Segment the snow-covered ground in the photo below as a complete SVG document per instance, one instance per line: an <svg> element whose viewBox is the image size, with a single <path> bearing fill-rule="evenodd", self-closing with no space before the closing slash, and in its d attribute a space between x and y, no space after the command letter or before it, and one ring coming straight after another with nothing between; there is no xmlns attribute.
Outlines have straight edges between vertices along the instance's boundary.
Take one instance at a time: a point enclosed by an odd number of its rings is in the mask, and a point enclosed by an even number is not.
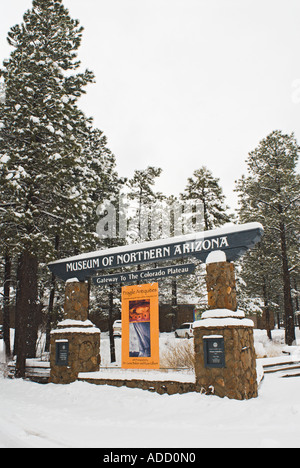
<svg viewBox="0 0 300 468"><path fill-rule="evenodd" d="M248 401L238 401L191 393L180 395L160 395L137 389L119 388L108 386L98 386L82 382L76 382L67 386L53 384L41 385L27 381L6 379L0 376L0 448L29 447L37 448L44 447L74 448L83 447L118 448L154 448L251 447L300 447L300 378L281 378L275 374L267 374L259 388L259 397ZM280 356L285 347L281 342L283 331L274 331L275 345L268 342L265 332L255 331L256 346L262 354ZM102 362L109 364L107 335L102 335ZM164 347L174 339L171 334L163 334L162 338ZM300 359L299 347L294 347L291 352ZM0 362L3 357L2 343L0 339ZM121 340L116 340L118 357ZM298 329L298 343L300 343L300 333Z"/></svg>

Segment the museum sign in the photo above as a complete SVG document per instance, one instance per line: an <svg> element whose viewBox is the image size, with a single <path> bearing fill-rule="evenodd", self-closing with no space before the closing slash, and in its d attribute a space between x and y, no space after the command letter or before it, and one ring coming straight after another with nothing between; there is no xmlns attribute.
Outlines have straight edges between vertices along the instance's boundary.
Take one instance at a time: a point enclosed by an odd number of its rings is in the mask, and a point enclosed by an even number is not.
<svg viewBox="0 0 300 468"><path fill-rule="evenodd" d="M116 268L121 269L125 267L156 262L174 260L178 260L186 258L195 258L203 262L205 262L210 252L217 251L223 251L226 255L226 261L235 261L249 249L259 242L263 234L263 226L259 223L249 223L242 225L233 225L213 230L190 234L172 238L164 239L101 250L72 257L52 262L48 266L53 274L65 281L69 279L77 279L82 282L94 275L101 270L113 269Z"/></svg>

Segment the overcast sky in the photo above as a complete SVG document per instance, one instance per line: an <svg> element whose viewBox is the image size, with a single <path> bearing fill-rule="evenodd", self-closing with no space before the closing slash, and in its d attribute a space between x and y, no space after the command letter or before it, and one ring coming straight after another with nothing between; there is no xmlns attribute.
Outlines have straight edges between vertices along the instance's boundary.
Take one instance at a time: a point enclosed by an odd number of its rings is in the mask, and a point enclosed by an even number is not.
<svg viewBox="0 0 300 468"><path fill-rule="evenodd" d="M64 0L64 4L70 11L71 17L79 19L85 29L79 55L84 67L93 70L96 76L96 83L88 86L86 96L81 99L80 107L108 137L108 145L116 157L119 175L131 177L135 169L143 169L150 165L161 167L164 171L156 188L168 195L176 195L185 189L187 180L198 167L205 165L217 177L232 208L236 206L235 182L246 170L245 158L257 146L260 140L276 129L289 133L294 132L300 144L300 0ZM9 56L11 50L6 41L7 33L11 26L21 22L23 14L32 4L32 0L12 0L1 5L0 28L0 61Z"/></svg>

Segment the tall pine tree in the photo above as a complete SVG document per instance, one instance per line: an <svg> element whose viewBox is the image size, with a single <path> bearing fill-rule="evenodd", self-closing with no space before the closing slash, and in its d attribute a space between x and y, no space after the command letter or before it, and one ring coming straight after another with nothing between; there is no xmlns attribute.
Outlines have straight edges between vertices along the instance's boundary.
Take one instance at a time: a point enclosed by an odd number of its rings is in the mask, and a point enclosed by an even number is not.
<svg viewBox="0 0 300 468"><path fill-rule="evenodd" d="M237 189L240 193L240 218L242 222L253 221L258 221L262 223L266 232L266 239L262 241L258 256L262 259L262 266L258 263L256 268L261 270L261 289L266 282L265 288L268 292L268 298L278 294L278 290L270 281L274 282L275 275L280 281L284 306L286 344L291 345L295 339L293 307L291 291L292 289L290 271L296 268L299 249L299 220L300 178L296 172L296 168L300 149L293 134L289 135L284 134L280 131L274 131L260 142L257 148L248 155L248 175L238 182ZM262 272L266 270L266 264L271 275L267 275ZM279 259L281 268L277 268Z"/></svg>
<svg viewBox="0 0 300 468"><path fill-rule="evenodd" d="M188 200L196 200L202 203L203 209L204 225L204 229L207 230L213 229L231 221L231 216L226 212L229 208L225 203L225 197L219 183L219 179L214 177L211 171L204 166L194 172L192 177L188 179L187 185L184 193L182 197Z"/></svg>
<svg viewBox="0 0 300 468"><path fill-rule="evenodd" d="M132 178L128 182L129 191L128 196L129 200L132 200L132 204L134 209L134 213L130 223L129 234L133 242L149 240L152 238L151 233L151 228L150 221L151 209L156 202L162 198L161 194L154 191L153 187L155 184L155 179L161 175L162 169L150 166L143 170L136 170Z"/></svg>
<svg viewBox="0 0 300 468"><path fill-rule="evenodd" d="M86 85L95 79L90 71L78 72L80 63L77 59L77 51L81 42L83 28L79 26L79 21L72 19L60 0L33 0L32 8L25 13L22 24L12 27L8 34L8 42L14 49L1 71L5 86L5 102L1 106L0 151L1 191L3 203L1 207L3 238L10 255L19 256L17 301L16 306L19 320L21 324L17 349L18 353L17 370L20 377L25 373L25 356L34 352L27 344L34 343L36 334L37 285L38 265L39 260L46 261L57 256L56 245L59 237L62 253L76 253L82 248L82 237L85 233L87 220L91 217L92 198L89 192L90 185L86 183L87 166L92 170L91 160L87 161L85 153L91 130L91 123L78 108L77 103ZM91 242L95 240L91 235Z"/></svg>

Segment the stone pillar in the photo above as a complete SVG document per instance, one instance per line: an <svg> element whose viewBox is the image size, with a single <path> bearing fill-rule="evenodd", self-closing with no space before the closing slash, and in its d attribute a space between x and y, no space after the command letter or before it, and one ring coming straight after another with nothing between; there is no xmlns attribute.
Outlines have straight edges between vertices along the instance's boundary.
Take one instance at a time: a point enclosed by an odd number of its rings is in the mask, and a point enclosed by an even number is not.
<svg viewBox="0 0 300 468"><path fill-rule="evenodd" d="M70 383L76 380L80 372L93 372L99 370L100 362L100 330L93 325L88 319L89 294L88 289L88 284L81 282L66 283L64 312L65 314L65 319L57 325L57 329L52 330L50 342L50 381L53 383Z"/></svg>
<svg viewBox="0 0 300 468"><path fill-rule="evenodd" d="M89 295L88 283L84 282L70 282L66 283L65 290L65 300L64 307L65 317L72 320L85 321L88 319Z"/></svg>
<svg viewBox="0 0 300 468"><path fill-rule="evenodd" d="M194 322L195 369L197 390L202 393L209 394L241 400L257 397L256 355L254 346L253 329L253 322L245 318L244 312L237 310L236 287L234 269L234 265L225 261L217 261L206 265L207 273L206 281L207 285L209 310L202 314L201 320Z"/></svg>
<svg viewBox="0 0 300 468"><path fill-rule="evenodd" d="M229 309L234 311L237 309L236 286L234 264L225 261L225 262L210 263L206 265L206 271L207 273L206 280L208 295L208 309Z"/></svg>
<svg viewBox="0 0 300 468"><path fill-rule="evenodd" d="M235 312L231 312L227 309L219 309L205 312L202 316L202 319L194 323L195 369L197 391L207 394L211 394L232 399L242 400L257 397L257 386L256 357L254 345L253 330L253 322L245 318L244 312L239 311ZM224 361L222 362L221 356L222 352L218 350L218 346L214 350L214 343L223 343ZM207 345L208 341L212 344L211 349L207 352Z"/></svg>

